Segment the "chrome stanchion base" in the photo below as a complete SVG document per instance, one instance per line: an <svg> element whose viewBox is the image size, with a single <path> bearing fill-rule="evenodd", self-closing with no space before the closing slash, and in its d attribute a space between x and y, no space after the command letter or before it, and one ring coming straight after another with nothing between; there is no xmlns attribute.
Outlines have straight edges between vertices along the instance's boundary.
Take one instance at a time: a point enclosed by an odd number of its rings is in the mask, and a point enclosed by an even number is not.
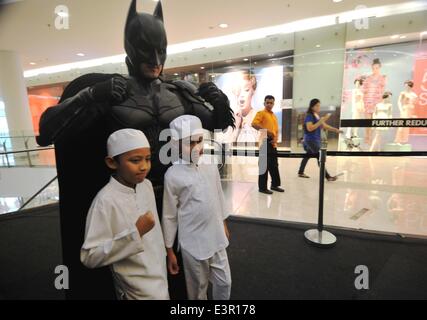
<svg viewBox="0 0 427 320"><path fill-rule="evenodd" d="M304 235L306 240L311 244L321 247L333 247L337 240L335 236L331 233L325 230L321 231L317 229L311 229L306 231Z"/></svg>

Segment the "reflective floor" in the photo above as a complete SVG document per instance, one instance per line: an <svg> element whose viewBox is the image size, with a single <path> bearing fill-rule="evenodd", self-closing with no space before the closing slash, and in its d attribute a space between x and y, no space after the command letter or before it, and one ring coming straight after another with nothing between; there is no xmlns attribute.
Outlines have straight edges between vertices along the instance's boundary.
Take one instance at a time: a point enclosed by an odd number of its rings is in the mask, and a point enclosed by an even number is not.
<svg viewBox="0 0 427 320"><path fill-rule="evenodd" d="M357 157L329 157L326 165L332 175L339 174L338 182L325 182L324 223L327 225L394 233L427 236L427 158ZM315 159L310 159L305 173L312 178L306 179L297 177L300 159L283 158L279 163L282 181L282 185L286 190L285 194L275 193L271 195L259 194L257 186L257 159L234 158L231 173L228 167L227 178L223 182L224 189L229 209L233 215L301 222L317 223L318 203L319 170Z"/></svg>

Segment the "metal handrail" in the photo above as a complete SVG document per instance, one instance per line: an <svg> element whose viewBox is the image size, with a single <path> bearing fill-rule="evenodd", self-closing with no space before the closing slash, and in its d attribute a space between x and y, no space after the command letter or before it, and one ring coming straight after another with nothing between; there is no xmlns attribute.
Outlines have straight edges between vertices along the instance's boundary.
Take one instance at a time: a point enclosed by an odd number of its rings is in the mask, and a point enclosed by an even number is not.
<svg viewBox="0 0 427 320"><path fill-rule="evenodd" d="M33 135L29 135L15 136L6 136L6 135L4 136L0 134L0 139L8 139L23 138L35 138L37 137Z"/></svg>
<svg viewBox="0 0 427 320"><path fill-rule="evenodd" d="M19 153L23 153L34 152L48 150L53 150L56 148L54 147L41 147L39 148L32 149L28 149L13 151L4 151L0 152L0 155L12 154Z"/></svg>
<svg viewBox="0 0 427 320"><path fill-rule="evenodd" d="M51 184L57 179L57 176L56 176L47 183L31 197L16 211L20 211L25 207L34 199L47 188Z"/></svg>

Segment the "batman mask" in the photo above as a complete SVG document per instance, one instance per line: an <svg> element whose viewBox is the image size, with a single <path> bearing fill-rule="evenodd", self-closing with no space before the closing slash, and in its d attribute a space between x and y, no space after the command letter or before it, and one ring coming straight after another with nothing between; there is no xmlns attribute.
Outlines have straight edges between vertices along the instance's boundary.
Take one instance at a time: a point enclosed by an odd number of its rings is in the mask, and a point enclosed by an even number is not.
<svg viewBox="0 0 427 320"><path fill-rule="evenodd" d="M124 45L127 56L126 61L130 75L139 78L145 78L141 69L143 63L151 66L163 66L166 60L167 39L163 21L163 15L161 2L159 1L152 15L144 13L137 13L136 8L136 0L132 0L127 19L125 29L125 43Z"/></svg>

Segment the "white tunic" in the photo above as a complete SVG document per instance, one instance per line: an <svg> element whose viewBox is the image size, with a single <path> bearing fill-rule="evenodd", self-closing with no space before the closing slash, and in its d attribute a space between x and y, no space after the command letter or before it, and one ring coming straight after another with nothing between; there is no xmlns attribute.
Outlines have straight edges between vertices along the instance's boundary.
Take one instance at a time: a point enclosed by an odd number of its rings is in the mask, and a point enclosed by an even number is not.
<svg viewBox="0 0 427 320"><path fill-rule="evenodd" d="M210 258L217 252L227 247L229 243L225 234L223 221L228 217L225 206L224 198L217 166L201 164L197 166L181 159L166 171L164 182L163 215L162 222L166 248L172 248L178 228L178 237L180 246L198 260L205 260Z"/></svg>
<svg viewBox="0 0 427 320"><path fill-rule="evenodd" d="M137 185L135 190L120 183L112 177L109 182L97 195L93 201L87 217L86 226L85 240L81 250L81 262L90 269L110 265L116 289L119 299L169 299L166 266L166 252L151 182L146 179L141 183ZM150 210L155 218L155 227L141 238L135 224L139 217Z"/></svg>

